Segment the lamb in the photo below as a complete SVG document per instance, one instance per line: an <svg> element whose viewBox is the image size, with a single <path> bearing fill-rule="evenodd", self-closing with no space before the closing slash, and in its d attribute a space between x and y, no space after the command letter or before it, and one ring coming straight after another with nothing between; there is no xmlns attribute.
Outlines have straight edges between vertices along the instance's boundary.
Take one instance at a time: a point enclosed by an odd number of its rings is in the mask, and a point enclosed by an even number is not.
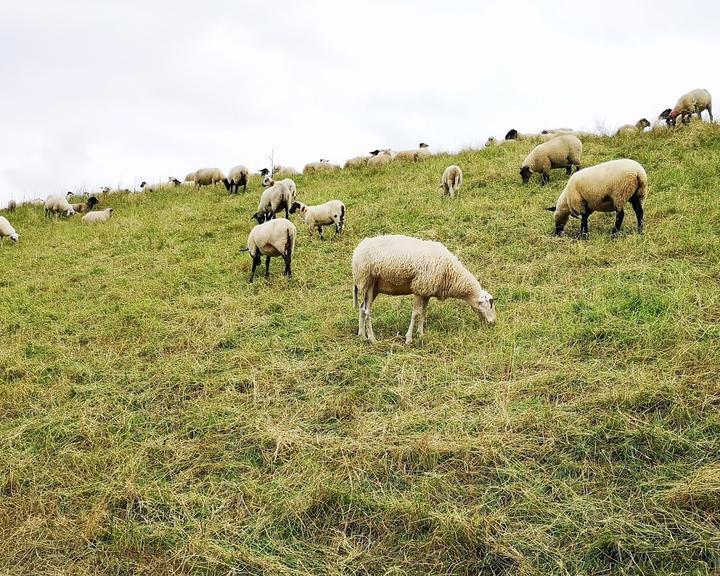
<svg viewBox="0 0 720 576"><path fill-rule="evenodd" d="M380 166L385 165L390 163L392 159L392 154L390 149L385 149L372 156L368 160L368 166Z"/></svg>
<svg viewBox="0 0 720 576"><path fill-rule="evenodd" d="M396 153L393 159L396 160L408 160L417 161L429 155L428 145L424 143L420 143L418 150L406 150L400 151Z"/></svg>
<svg viewBox="0 0 720 576"><path fill-rule="evenodd" d="M227 177L222 180L226 188L231 194L233 193L237 194L240 186L243 186L243 192L246 192L249 178L249 171L245 166L239 165L232 168Z"/></svg>
<svg viewBox="0 0 720 576"><path fill-rule="evenodd" d="M99 203L97 197L92 196L84 203L75 203L71 205L76 213L85 213L90 211L93 207Z"/></svg>
<svg viewBox="0 0 720 576"><path fill-rule="evenodd" d="M559 236L563 235L565 226L570 216L581 218L580 239L588 238L588 218L592 212L617 212L612 237L617 237L624 218L624 207L629 200L636 214L639 234L643 232L643 209L642 204L647 193L647 175L643 167L636 161L629 159L620 159L606 162L587 168L572 175L557 201L556 206L547 209L555 212L555 235Z"/></svg>
<svg viewBox="0 0 720 576"><path fill-rule="evenodd" d="M85 224L105 223L110 219L113 213L113 209L109 207L101 211L95 211L87 213L86 215L82 217L81 222Z"/></svg>
<svg viewBox="0 0 720 576"><path fill-rule="evenodd" d="M204 168L196 171L195 174L195 180L196 186L204 186L213 185L222 182L226 179L225 176L221 170L217 168Z"/></svg>
<svg viewBox="0 0 720 576"><path fill-rule="evenodd" d="M323 204L314 206L308 206L299 202L294 202L291 207L290 212L294 214L298 210L309 229L311 239L315 228L318 230L321 240L324 239L323 232L323 226L334 224L336 235L341 233L344 227L345 222L346 208L343 202L339 200L331 200Z"/></svg>
<svg viewBox="0 0 720 576"><path fill-rule="evenodd" d="M145 181L141 181L140 188L147 192L153 192L161 190L166 188L178 186L182 183L176 178L172 177L168 177L168 182L150 184Z"/></svg>
<svg viewBox="0 0 720 576"><path fill-rule="evenodd" d="M56 215L61 214L68 216L74 215L75 211L72 205L68 201L66 196L58 195L49 195L45 202L45 216L47 217L54 213Z"/></svg>
<svg viewBox="0 0 720 576"><path fill-rule="evenodd" d="M439 299L456 298L464 300L490 325L496 322L496 311L493 297L483 289L478 281L443 244L400 235L384 235L362 240L353 252L352 262L354 307L358 308L358 293L363 293L363 302L359 309L359 325L358 336L366 338L373 344L377 342L372 329L371 312L373 302L378 294L399 295L414 294L413 310L410 324L405 337L406 345L412 341L414 324L418 321L418 335L422 338L427 305L430 298L435 297Z"/></svg>
<svg viewBox="0 0 720 576"><path fill-rule="evenodd" d="M643 132L647 128L651 126L650 122L645 118L641 118L635 125L627 124L622 126L617 130L616 134Z"/></svg>
<svg viewBox="0 0 720 576"><path fill-rule="evenodd" d="M576 165L576 171L580 170L583 144L575 135L559 135L546 142L537 145L526 157L521 167L520 174L524 184L528 183L532 173L542 173L541 185L545 184L550 181L549 170L556 168L565 168L568 175L572 173L572 166Z"/></svg>
<svg viewBox="0 0 720 576"><path fill-rule="evenodd" d="M702 119L701 112L706 109L709 113L710 121L713 122L711 94L705 89L695 89L682 96L678 101L667 117L667 123L670 125L675 125L677 116L681 116L683 123L688 123L693 113L696 113L698 118Z"/></svg>
<svg viewBox="0 0 720 576"><path fill-rule="evenodd" d="M254 226L247 239L247 248L240 251L249 251L252 261L252 270L248 282L252 283L256 268L260 264L262 255L266 255L266 277L269 276L270 257L281 256L285 262L284 275L291 276L291 262L294 251L297 232L295 225L287 219L279 218Z"/></svg>
<svg viewBox="0 0 720 576"><path fill-rule="evenodd" d="M461 169L456 165L450 165L443 172L441 180L441 187L442 185L444 195L449 194L451 198L454 198L455 194L463 183L463 174Z"/></svg>
<svg viewBox="0 0 720 576"><path fill-rule="evenodd" d="M286 179L276 181L285 184L290 191L291 197L290 196L291 203L294 202L297 197L297 189L294 180L288 178L284 178ZM273 186L277 182L271 177L266 175L263 179L262 183L265 188Z"/></svg>
<svg viewBox="0 0 720 576"><path fill-rule="evenodd" d="M6 217L0 215L0 239L4 244L4 238L9 237L13 242L17 243L19 240L19 235L14 228L10 223Z"/></svg>
<svg viewBox="0 0 720 576"><path fill-rule="evenodd" d="M289 219L289 210L292 205L292 193L286 184L282 182L278 182L265 189L261 196L257 211L252 217L259 223L265 222L274 218L276 213L283 209L285 210L285 217Z"/></svg>

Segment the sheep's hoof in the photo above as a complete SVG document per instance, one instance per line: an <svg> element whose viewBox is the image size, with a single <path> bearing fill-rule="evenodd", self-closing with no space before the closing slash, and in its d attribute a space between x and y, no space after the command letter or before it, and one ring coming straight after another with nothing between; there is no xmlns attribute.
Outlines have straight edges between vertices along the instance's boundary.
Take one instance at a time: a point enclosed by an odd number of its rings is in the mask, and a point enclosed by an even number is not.
<svg viewBox="0 0 720 576"><path fill-rule="evenodd" d="M589 237L587 233L581 232L577 237L578 240L588 240L588 236Z"/></svg>

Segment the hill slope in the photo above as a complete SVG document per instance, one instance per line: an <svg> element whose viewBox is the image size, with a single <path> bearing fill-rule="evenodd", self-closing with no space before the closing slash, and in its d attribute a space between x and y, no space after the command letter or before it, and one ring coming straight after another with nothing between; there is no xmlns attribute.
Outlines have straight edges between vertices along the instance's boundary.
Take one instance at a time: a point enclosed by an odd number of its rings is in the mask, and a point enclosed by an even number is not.
<svg viewBox="0 0 720 576"><path fill-rule="evenodd" d="M255 179L247 195L231 197L221 188L103 198L117 214L107 226L82 227L78 220L46 222L39 207L21 207L12 217L22 243L1 246L0 315L0 573L25 574L643 574L712 573L720 570L720 246L720 127L697 124L678 132L585 140L585 166L619 157L633 157L646 167L650 181L644 237L636 234L631 210L619 240L609 240L613 215L592 215L589 242L574 241L578 221L570 220L567 238L551 238L552 216L542 209L553 204L567 178L554 170L550 186L521 186L518 170L531 142L432 158L420 164L297 178L301 198L310 204L338 197L348 204L348 228L342 237L310 241L301 224L293 279L283 278L281 262L273 260L270 278L247 285L250 257L241 253L260 192ZM374 308L375 348L359 340L351 296L350 253L363 237L389 231L440 240L457 253L497 300L498 325L488 328L460 301L431 302L424 340L407 347L396 337L408 328L411 299L380 296ZM441 170L451 162L463 166L466 182L455 201L441 198L438 187Z"/></svg>

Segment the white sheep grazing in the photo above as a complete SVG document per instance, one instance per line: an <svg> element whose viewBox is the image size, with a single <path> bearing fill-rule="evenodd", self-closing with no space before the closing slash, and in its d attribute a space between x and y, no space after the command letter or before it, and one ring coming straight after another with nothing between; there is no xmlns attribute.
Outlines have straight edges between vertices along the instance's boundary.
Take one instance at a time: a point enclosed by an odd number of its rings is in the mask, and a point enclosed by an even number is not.
<svg viewBox="0 0 720 576"><path fill-rule="evenodd" d="M273 167L272 172L273 176L279 175L283 174L288 176L299 175L298 170L292 167L286 166L278 165Z"/></svg>
<svg viewBox="0 0 720 576"><path fill-rule="evenodd" d="M442 185L444 195L449 194L451 198L454 198L455 194L459 189L463 181L463 173L459 166L455 165L450 165L443 172L441 180L441 187Z"/></svg>
<svg viewBox="0 0 720 576"><path fill-rule="evenodd" d="M103 223L109 221L113 213L113 208L107 208L100 211L95 211L87 213L86 215L82 217L81 222L84 224L88 224Z"/></svg>
<svg viewBox="0 0 720 576"><path fill-rule="evenodd" d="M385 235L365 239L353 250L352 267L354 287L354 305L358 308L358 293L363 293L363 302L359 309L359 326L358 335L367 339L374 344L376 340L372 329L371 312L373 301L379 294L415 296L411 321L405 339L408 344L412 341L413 327L418 320L418 335L422 337L427 304L431 296L439 299L454 298L465 300L487 323L494 324L497 319L493 297L483 289L478 281L465 267L443 244L400 235Z"/></svg>
<svg viewBox="0 0 720 576"><path fill-rule="evenodd" d="M390 149L385 149L372 156L368 160L368 166L380 166L388 164L391 162L393 157Z"/></svg>
<svg viewBox="0 0 720 576"><path fill-rule="evenodd" d="M702 119L701 113L705 110L708 111L711 123L713 120L711 94L705 89L695 89L682 96L668 115L667 120L668 124L675 125L676 119L680 115L683 123L688 123L693 113L696 113L698 118Z"/></svg>
<svg viewBox="0 0 720 576"><path fill-rule="evenodd" d="M141 181L140 187L143 191L148 192L154 192L159 191L163 189L175 187L180 185L181 183L179 180L173 177L168 177L168 181L166 182L150 184L145 181Z"/></svg>
<svg viewBox="0 0 720 576"><path fill-rule="evenodd" d="M4 237L9 237L13 242L17 243L19 240L19 235L14 228L10 223L6 217L0 215L0 238L4 242Z"/></svg>
<svg viewBox="0 0 720 576"><path fill-rule="evenodd" d="M407 160L417 161L429 155L428 145L424 143L420 143L418 150L408 150L398 151L393 158L394 160L398 160L402 161Z"/></svg>
<svg viewBox="0 0 720 576"><path fill-rule="evenodd" d="M292 193L286 184L282 182L277 182L265 189L262 194L259 203L257 211L252 217L259 223L265 222L274 218L276 213L281 210L285 209L285 217L289 219L289 210L293 202L292 197Z"/></svg>
<svg viewBox="0 0 720 576"><path fill-rule="evenodd" d="M542 173L541 181L543 185L550 181L549 170L557 168L565 168L568 175L572 173L572 165L576 166L576 171L581 169L582 152L583 146L581 141L575 135L563 134L538 145L526 156L521 167L520 174L524 184L528 183L533 173Z"/></svg>
<svg viewBox="0 0 720 576"><path fill-rule="evenodd" d="M197 186L204 186L213 185L222 182L226 179L225 176L221 170L217 168L204 168L196 171L195 174L195 182Z"/></svg>
<svg viewBox="0 0 720 576"><path fill-rule="evenodd" d="M638 162L628 159L620 159L606 162L587 168L572 175L554 207L547 209L555 212L555 235L563 236L565 226L570 216L581 217L580 238L585 239L588 235L588 217L594 212L617 212L616 221L612 234L615 238L620 230L624 217L624 207L629 200L636 214L639 234L643 232L643 209L642 204L647 193L647 175L644 169Z"/></svg>
<svg viewBox="0 0 720 576"><path fill-rule="evenodd" d="M344 203L338 200L332 200L323 204L314 206L308 206L299 202L294 202L291 207L290 213L294 214L297 210L300 213L309 229L311 238L316 227L322 240L324 239L323 232L323 226L334 224L336 235L341 233L344 227L346 211Z"/></svg>
<svg viewBox="0 0 720 576"><path fill-rule="evenodd" d="M265 188L273 186L277 182L285 184L290 191L291 197L290 195L291 204L296 200L297 196L297 188L295 182L290 178L286 178L282 180L275 180L267 175L263 177L263 181L262 183Z"/></svg>
<svg viewBox="0 0 720 576"><path fill-rule="evenodd" d="M356 156L358 157L351 158L346 161L344 165L344 169L362 167L367 166L370 156Z"/></svg>
<svg viewBox="0 0 720 576"><path fill-rule="evenodd" d="M668 128L667 118L673 109L668 108L663 110L658 117L651 126L651 131L666 129Z"/></svg>
<svg viewBox="0 0 720 576"><path fill-rule="evenodd" d="M240 251L249 251L252 261L252 270L248 282L252 282L257 267L260 263L262 255L266 256L266 278L269 274L270 257L281 256L285 262L284 275L291 276L291 264L297 233L295 225L287 219L279 218L254 226L247 239L247 248Z"/></svg>
<svg viewBox="0 0 720 576"><path fill-rule="evenodd" d="M228 178L223 179L223 182L226 188L231 194L233 193L237 194L240 186L243 186L243 192L246 192L249 178L249 171L245 166L239 165L231 169L228 174Z"/></svg>
<svg viewBox="0 0 720 576"><path fill-rule="evenodd" d="M185 176L184 181L185 182L190 182L194 183L195 181L196 172L194 171Z"/></svg>
<svg viewBox="0 0 720 576"><path fill-rule="evenodd" d="M641 118L635 125L627 124L622 126L617 130L616 134L643 132L647 128L651 126L650 122L646 118Z"/></svg>
<svg viewBox="0 0 720 576"><path fill-rule="evenodd" d="M53 214L57 215L62 214L69 216L73 215L75 211L72 205L68 201L66 196L60 195L49 195L45 202L45 217L49 216Z"/></svg>
<svg viewBox="0 0 720 576"><path fill-rule="evenodd" d="M97 197L91 195L85 203L75 203L71 205L76 213L86 213L90 211L93 207L99 203Z"/></svg>
<svg viewBox="0 0 720 576"><path fill-rule="evenodd" d="M342 168L338 165L330 163L328 159L322 159L318 162L314 162L306 164L303 170L304 174L316 172L331 171L338 170Z"/></svg>

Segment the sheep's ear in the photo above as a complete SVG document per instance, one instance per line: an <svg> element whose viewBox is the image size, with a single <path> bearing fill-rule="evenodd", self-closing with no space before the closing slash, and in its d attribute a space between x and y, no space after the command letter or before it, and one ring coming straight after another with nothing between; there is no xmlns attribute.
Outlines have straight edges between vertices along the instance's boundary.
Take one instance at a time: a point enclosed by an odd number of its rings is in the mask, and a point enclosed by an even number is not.
<svg viewBox="0 0 720 576"><path fill-rule="evenodd" d="M669 108L664 110L663 110L659 116L660 119L666 119L670 114L672 110Z"/></svg>
<svg viewBox="0 0 720 576"><path fill-rule="evenodd" d="M510 129L505 136L505 140L510 140L517 139L518 133L519 132L515 129Z"/></svg>
<svg viewBox="0 0 720 576"><path fill-rule="evenodd" d="M546 208L547 211L555 212L556 210L556 206L554 206Z"/></svg>

